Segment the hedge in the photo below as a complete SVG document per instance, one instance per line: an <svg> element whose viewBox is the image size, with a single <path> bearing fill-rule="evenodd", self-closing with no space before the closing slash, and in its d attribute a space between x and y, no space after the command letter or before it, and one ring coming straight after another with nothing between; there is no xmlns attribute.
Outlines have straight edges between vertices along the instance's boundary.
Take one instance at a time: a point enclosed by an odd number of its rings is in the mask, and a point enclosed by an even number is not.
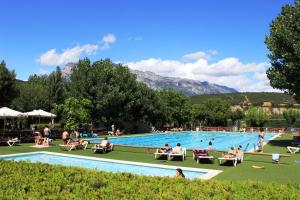
<svg viewBox="0 0 300 200"><path fill-rule="evenodd" d="M66 167L39 163L35 164L24 162L17 163L13 161L0 161L0 199L90 199L88 200L97 199L254 199L300 199L300 192L299 194L300 185L290 185L268 184L261 182L256 182L246 181L242 182L190 180L175 178L151 177L140 176L124 173L110 173L73 167Z"/></svg>

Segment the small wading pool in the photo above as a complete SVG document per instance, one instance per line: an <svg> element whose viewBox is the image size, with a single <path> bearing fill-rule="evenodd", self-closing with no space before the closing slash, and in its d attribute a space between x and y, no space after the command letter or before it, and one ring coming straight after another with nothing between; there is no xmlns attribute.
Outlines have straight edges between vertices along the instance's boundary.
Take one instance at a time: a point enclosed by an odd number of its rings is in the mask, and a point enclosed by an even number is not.
<svg viewBox="0 0 300 200"><path fill-rule="evenodd" d="M165 133L160 133L144 135L134 136L128 136L112 138L108 140L114 144L121 145L152 147L160 147L167 143L171 146L176 146L177 143L181 143L181 146L189 149L204 148L208 148L208 143L212 140L213 145L213 149L228 151L232 145L236 148L241 144L245 152L249 152L253 151L254 147L258 145L258 133L252 133L230 132L187 132ZM264 141L267 142L272 139L276 137L276 133L269 133L265 134ZM88 142L96 143L101 142L103 139L92 139Z"/></svg>
<svg viewBox="0 0 300 200"><path fill-rule="evenodd" d="M57 164L67 166L75 166L109 172L123 172L141 175L150 176L168 176L172 177L175 176L176 171L174 170L178 167L173 166L169 166L153 164L132 162L128 162L124 161L108 159L96 158L84 156L78 156L58 153L42 152L35 152L33 153L26 153L0 156L1 161L2 160L27 161L34 163L41 162L39 163ZM180 167L183 171L187 179L193 179L198 178L205 179L209 179L213 177L222 172L223 171L217 170L202 169L194 168Z"/></svg>

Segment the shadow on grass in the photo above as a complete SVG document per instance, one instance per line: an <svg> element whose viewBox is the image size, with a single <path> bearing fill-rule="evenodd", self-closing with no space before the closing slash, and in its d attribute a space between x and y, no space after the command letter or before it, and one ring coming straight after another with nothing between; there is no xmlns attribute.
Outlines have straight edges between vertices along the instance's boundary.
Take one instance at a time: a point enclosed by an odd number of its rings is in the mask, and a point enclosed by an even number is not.
<svg viewBox="0 0 300 200"><path fill-rule="evenodd" d="M268 144L272 146L285 147L294 145L293 144L293 140L270 140Z"/></svg>

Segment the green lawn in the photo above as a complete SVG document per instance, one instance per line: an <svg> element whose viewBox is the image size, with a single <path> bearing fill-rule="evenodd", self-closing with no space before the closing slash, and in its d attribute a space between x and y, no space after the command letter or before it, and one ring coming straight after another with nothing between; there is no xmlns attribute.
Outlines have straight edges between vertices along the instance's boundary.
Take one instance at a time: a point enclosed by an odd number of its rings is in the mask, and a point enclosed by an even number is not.
<svg viewBox="0 0 300 200"><path fill-rule="evenodd" d="M214 164L207 163L197 164L192 158L191 152L188 152L187 160L183 161L177 161L155 160L153 154L154 150L149 150L145 148L134 148L117 146L114 151L106 154L94 154L91 150L89 145L87 150L75 150L71 152L63 151L57 145L63 142L59 141L54 141L54 145L48 148L39 149L31 147L34 144L21 144L13 147L3 146L0 147L0 154L7 154L28 152L41 151L45 151L65 153L79 155L98 157L122 160L160 164L200 168L214 169L223 170L223 173L222 173L213 179L222 180L232 180L236 181L247 180L258 180L266 182L285 183L300 183L300 164L296 164L294 160L300 160L300 153L292 155L291 157L283 158L279 164L272 163L271 156L249 155L246 156L244 162L235 167L229 166L220 166L216 159ZM280 153L287 154L286 146L291 143L291 136L287 135L270 142L269 144L265 146L265 152ZM262 166L266 167L263 169L256 169L252 168L252 165ZM221 154L215 153L215 156L217 157Z"/></svg>

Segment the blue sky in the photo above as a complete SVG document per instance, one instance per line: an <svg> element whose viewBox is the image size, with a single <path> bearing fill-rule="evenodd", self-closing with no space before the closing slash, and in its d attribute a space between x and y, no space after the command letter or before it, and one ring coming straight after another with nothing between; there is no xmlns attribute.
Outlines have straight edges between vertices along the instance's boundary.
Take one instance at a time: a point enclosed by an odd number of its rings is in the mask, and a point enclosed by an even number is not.
<svg viewBox="0 0 300 200"><path fill-rule="evenodd" d="M0 21L1 26L0 37L0 58L5 60L9 68L15 70L18 78L26 80L30 74L51 72L57 64L63 67L66 62L87 56L94 60L102 58L110 58L114 61L126 64L132 69L147 70L163 75L176 76L204 81L205 80L234 87L241 91L271 91L265 76L265 70L268 66L267 49L264 43L264 38L268 31L270 22L279 14L282 6L287 3L292 4L293 0L250 0L246 1L236 0L221 1L213 0L200 1L192 0L163 0L142 1L134 0L87 0L83 1L75 0L46 0L42 1L36 0L19 1L15 0L2 0L1 4ZM228 69L234 69L232 73L228 73Z"/></svg>

